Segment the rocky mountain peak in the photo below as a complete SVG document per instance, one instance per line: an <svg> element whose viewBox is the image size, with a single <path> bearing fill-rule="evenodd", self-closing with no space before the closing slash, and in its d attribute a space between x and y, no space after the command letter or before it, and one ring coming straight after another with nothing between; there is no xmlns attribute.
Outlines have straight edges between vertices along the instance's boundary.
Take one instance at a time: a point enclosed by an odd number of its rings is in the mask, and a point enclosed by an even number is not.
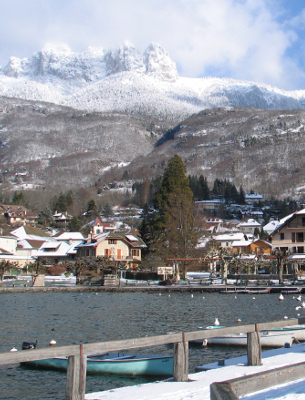
<svg viewBox="0 0 305 400"><path fill-rule="evenodd" d="M178 74L175 62L170 59L168 52L163 49L160 45L155 43L151 43L148 47L144 53L144 61L146 68L147 73L156 75L161 78L166 79L164 80L174 81L178 78Z"/></svg>
<svg viewBox="0 0 305 400"><path fill-rule="evenodd" d="M118 50L113 50L108 52L105 56L106 68L107 74L111 74L126 71L132 71L136 70L141 72L145 71L142 54L129 42L125 42L124 44L120 46Z"/></svg>

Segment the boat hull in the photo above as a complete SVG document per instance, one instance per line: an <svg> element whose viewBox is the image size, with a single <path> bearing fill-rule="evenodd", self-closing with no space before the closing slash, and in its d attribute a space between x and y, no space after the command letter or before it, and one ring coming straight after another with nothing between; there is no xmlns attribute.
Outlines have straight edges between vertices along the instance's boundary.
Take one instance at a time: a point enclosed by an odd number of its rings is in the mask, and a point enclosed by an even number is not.
<svg viewBox="0 0 305 400"><path fill-rule="evenodd" d="M278 334L270 334L270 332L261 332L260 337L261 347L271 347L275 348L280 347L284 347L287 343L291 346L294 340L293 334L289 333L282 332ZM207 339L207 345L217 345L240 346L247 346L247 334L241 334L239 335L228 335L220 337L215 337Z"/></svg>
<svg viewBox="0 0 305 400"><path fill-rule="evenodd" d="M88 357L87 362L87 374L108 374L131 375L164 376L173 376L173 357L169 356L132 356L125 356L109 358L112 356L108 355L103 359L96 357ZM42 369L49 369L61 371L67 371L68 359L64 357L32 361L22 363L21 365L29 368Z"/></svg>

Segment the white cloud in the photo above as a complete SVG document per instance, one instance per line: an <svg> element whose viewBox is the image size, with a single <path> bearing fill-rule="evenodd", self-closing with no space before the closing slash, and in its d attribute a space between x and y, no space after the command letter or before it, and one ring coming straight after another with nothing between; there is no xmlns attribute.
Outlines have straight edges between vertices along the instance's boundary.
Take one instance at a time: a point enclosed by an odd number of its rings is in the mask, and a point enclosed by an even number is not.
<svg viewBox="0 0 305 400"><path fill-rule="evenodd" d="M277 15L270 7L278 4L272 0L131 0L64 0L11 0L2 5L0 21L1 55L0 64L4 65L11 55L22 57L30 56L32 52L39 51L48 42L65 43L75 51L81 51L91 46L116 47L124 41L129 39L141 52L152 42L158 42L168 51L171 57L178 65L180 74L187 76L203 76L214 72L220 75L265 82L283 87L293 85L296 74L301 74L293 61L287 58L286 52L296 38L291 28L279 24L276 19ZM287 72L293 70L293 76Z"/></svg>

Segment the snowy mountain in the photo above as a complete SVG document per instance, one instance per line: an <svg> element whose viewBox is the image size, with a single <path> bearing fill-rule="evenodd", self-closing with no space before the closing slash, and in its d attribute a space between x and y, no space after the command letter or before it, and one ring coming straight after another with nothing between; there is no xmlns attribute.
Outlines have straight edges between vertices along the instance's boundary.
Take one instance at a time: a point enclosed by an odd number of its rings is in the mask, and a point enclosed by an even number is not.
<svg viewBox="0 0 305 400"><path fill-rule="evenodd" d="M75 108L79 110L104 112L115 111L146 114L163 119L180 120L207 108L229 106L245 107L250 106L267 109L305 109L305 91L284 91L264 84L230 79L210 78L191 78L179 77L175 63L170 58L168 53L158 44L150 44L143 54L127 42L115 50L105 50L101 48L90 48L82 53L75 53L66 46L45 48L30 58L20 59L12 56L7 64L0 72L0 95L30 100L43 101Z"/></svg>

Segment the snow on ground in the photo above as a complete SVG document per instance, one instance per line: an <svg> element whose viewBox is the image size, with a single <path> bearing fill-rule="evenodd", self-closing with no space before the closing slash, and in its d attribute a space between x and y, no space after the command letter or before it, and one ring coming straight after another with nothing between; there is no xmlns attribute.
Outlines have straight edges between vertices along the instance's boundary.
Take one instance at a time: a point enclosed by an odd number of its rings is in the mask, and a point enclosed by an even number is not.
<svg viewBox="0 0 305 400"><path fill-rule="evenodd" d="M134 386L115 389L97 393L87 394L84 400L186 400L210 400L210 384L260 372L284 366L295 363L305 362L305 344L295 345L288 349L279 349L268 355L268 351L263 353L263 365L259 366L246 366L244 362L236 365L231 365L189 375L189 382L175 382L170 380ZM305 396L305 378L304 380L294 381L288 384L274 387L269 389L242 397L241 398L248 400L304 400Z"/></svg>

